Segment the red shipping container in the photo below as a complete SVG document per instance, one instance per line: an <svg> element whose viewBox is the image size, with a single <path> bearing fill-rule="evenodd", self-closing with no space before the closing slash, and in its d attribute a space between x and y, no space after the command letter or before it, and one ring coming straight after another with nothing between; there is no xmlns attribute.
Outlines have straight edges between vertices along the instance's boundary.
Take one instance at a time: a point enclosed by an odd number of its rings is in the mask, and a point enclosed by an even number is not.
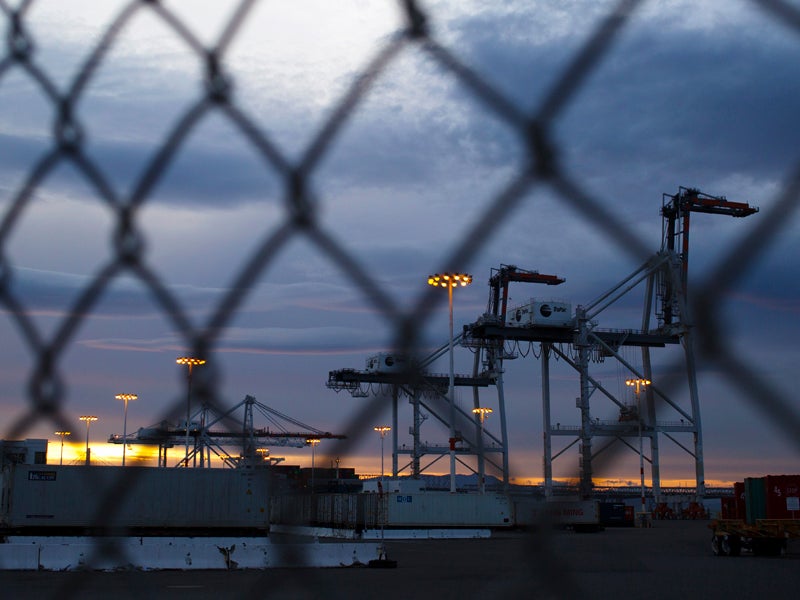
<svg viewBox="0 0 800 600"><path fill-rule="evenodd" d="M738 516L736 498L732 497L721 497L721 509L720 518L725 519L736 519L741 518Z"/></svg>
<svg viewBox="0 0 800 600"><path fill-rule="evenodd" d="M635 514L634 513L634 507L632 506L625 506L624 513L624 518L625 522L633 523L634 521Z"/></svg>
<svg viewBox="0 0 800 600"><path fill-rule="evenodd" d="M731 518L745 519L746 515L745 485L743 481L734 483L733 490L734 488L735 512L735 516Z"/></svg>
<svg viewBox="0 0 800 600"><path fill-rule="evenodd" d="M800 519L800 475L783 475L773 476L769 475L764 478L765 482L766 502L766 517L770 519Z"/></svg>

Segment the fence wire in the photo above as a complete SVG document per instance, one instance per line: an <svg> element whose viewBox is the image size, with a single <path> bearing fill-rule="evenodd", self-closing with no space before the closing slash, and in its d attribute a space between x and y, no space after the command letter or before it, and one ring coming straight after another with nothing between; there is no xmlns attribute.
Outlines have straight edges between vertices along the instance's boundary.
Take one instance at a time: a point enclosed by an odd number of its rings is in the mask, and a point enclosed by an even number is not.
<svg viewBox="0 0 800 600"><path fill-rule="evenodd" d="M130 0L107 27L99 41L88 40L82 65L64 88L37 58L37 41L28 25L38 1L0 2L6 29L6 45L0 61L0 91L12 75L26 77L53 111L54 123L50 145L35 162L21 186L5 199L0 227L0 302L32 358L25 415L5 429L7 438L19 438L44 421L66 431L71 426L64 400L66 375L60 368L82 324L89 318L113 283L125 276L138 279L193 356L213 356L224 333L267 270L290 243L301 238L326 255L373 305L394 333L396 348L415 349L435 306L442 302L440 293L428 287L410 307L401 305L359 261L356 249L343 242L317 218L324 203L313 192L311 182L347 123L367 100L376 81L405 52L419 52L456 80L487 116L509 128L523 141L527 159L481 210L481 216L439 263L448 267L470 264L528 195L545 187L571 209L574 220L589 222L638 263L648 256L649 250L624 221L562 166L563 143L559 144L553 130L645 1L621 0L610 10L560 73L534 110L525 110L437 36L434 22L424 3L408 0L397 2L403 21L356 77L298 158L293 159L232 94L237 80L226 64L226 55L257 2L244 0L236 4L213 45L205 44L166 4L153 0ZM261 157L264 171L280 181L284 198L280 225L265 235L241 265L230 265L234 282L203 325L194 325L188 308L144 255L140 218L170 166L175 163L188 139L211 113L223 117ZM142 12L157 18L193 54L203 74L203 89L160 135L160 143L126 195L120 192L111 172L93 159L87 149L85 132L92 124L91 114L80 117L78 110L118 39ZM66 163L79 172L92 192L113 213L114 253L82 290L49 337L39 327L13 285L15 267L7 250L11 238L49 176ZM770 246L783 236L797 207L800 165L787 174L776 199L744 238L692 296L699 353L743 389L754 409L763 412L774 427L797 445L800 438L800 418L786 394L730 350L729 330L719 322L727 293ZM531 565L532 576L553 598L578 595L569 583L569 570L548 547L545 533L522 560ZM211 365L197 372L195 391L198 399L223 413L226 407L218 392L221 374ZM379 395L367 401L347 427L348 444L355 444L384 409L386 399ZM774 19L774 26L800 31L800 11L788 2L768 0L753 3ZM291 574L274 592L314 590L314 574ZM79 597L93 574L85 573L57 592L58 597ZM528 582L496 582L505 594L528 597ZM96 520L100 525L115 515L113 498L108 498ZM94 549L98 556L125 553L108 540ZM185 406L177 401L164 416L178 417ZM115 495L137 484L131 478L120 482Z"/></svg>

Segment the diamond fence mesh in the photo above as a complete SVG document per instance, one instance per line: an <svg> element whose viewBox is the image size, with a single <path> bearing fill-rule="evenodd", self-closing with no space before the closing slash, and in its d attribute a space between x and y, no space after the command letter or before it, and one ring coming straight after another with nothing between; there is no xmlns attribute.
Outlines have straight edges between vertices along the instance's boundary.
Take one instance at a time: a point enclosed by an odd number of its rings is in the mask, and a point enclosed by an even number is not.
<svg viewBox="0 0 800 600"><path fill-rule="evenodd" d="M405 53L419 53L457 81L488 118L500 122L523 141L528 158L481 209L481 216L442 257L440 265L466 265L475 259L517 206L525 210L537 192L545 188L570 208L574 221L589 223L638 262L649 252L620 215L608 210L602 198L595 197L558 161L568 140L558 142L554 133L561 117L645 2L620 1L601 18L593 32L570 59L533 110L525 110L436 36L436 24L422 2L398 2L398 27L358 73L299 156L293 159L233 95L236 79L226 62L226 53L257 3L245 1L235 4L214 42L206 45L164 2L129 1L105 28L99 40L86 40L82 67L67 81L37 60L37 38L28 26L39 2L25 1L15 4L1 0L7 42L0 60L0 95L12 77L22 77L37 90L40 101L49 105L53 120L52 138L33 163L20 187L4 191L0 235L0 302L31 361L23 416L3 428L5 438L20 438L43 421L68 431L71 421L64 405L65 381L71 376L61 368L85 319L89 318L113 283L123 276L137 279L192 356L213 356L221 338L269 268L294 240L302 239L327 256L391 327L398 348L416 348L433 308L442 302L442 296L430 287L407 307L387 293L376 275L363 267L356 249L318 218L325 205L324 194L316 195L310 183L346 125L369 99L375 81ZM145 255L141 217L166 173L178 159L191 134L212 114L225 120L260 157L264 171L277 180L284 196L279 225L263 236L242 263L229 265L234 280L203 325L194 324L190 310ZM178 107L173 122L159 134L160 143L126 192L115 180L115 173L87 153L85 132L93 127L92 116L79 109L119 37L143 12L159 20L194 56L204 85L186 106ZM50 334L43 331L14 287L15 266L8 251L10 240L51 175L66 164L78 172L96 200L110 211L114 253L83 288L72 305L63 307ZM800 165L785 175L776 197L748 234L692 294L699 353L746 393L754 408L766 414L777 432L796 442L800 439L800 419L789 398L732 351L718 308L727 301L727 292L775 241L791 234L789 217L796 211ZM536 543L530 550L531 577L558 596L569 592L569 572L545 546ZM350 445L371 429L374 417L384 411L385 397L368 399L345 431ZM211 365L196 372L195 392L202 401L224 410L219 394L220 373ZM767 1L754 3L774 20L774 27L800 29L800 12L789 2ZM91 572L57 593L78 598ZM296 588L314 590L314 575L294 575ZM96 520L100 525L114 513L113 498L109 498ZM100 555L125 552L110 542L94 549ZM185 405L178 401L164 416L179 417ZM119 482L118 492L137 484L131 479Z"/></svg>

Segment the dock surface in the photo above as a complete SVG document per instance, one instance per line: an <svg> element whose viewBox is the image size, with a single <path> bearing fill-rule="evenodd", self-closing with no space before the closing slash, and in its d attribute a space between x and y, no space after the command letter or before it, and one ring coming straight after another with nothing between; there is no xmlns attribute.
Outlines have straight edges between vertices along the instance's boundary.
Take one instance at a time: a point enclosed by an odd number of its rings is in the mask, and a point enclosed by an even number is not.
<svg viewBox="0 0 800 600"><path fill-rule="evenodd" d="M576 533L569 531L501 532L488 539L428 540L387 540L388 557L399 562L396 569L343 568L325 569L290 568L231 571L183 571L58 573L0 571L0 587L7 598L82 598L139 598L145 597L198 600L208 598L378 598L385 599L512 598L651 599L700 598L706 600L738 598L795 598L800 585L800 543L791 539L786 557L758 557L747 554L737 557L716 557L711 554L709 521L656 521L650 529L610 528L598 533Z"/></svg>

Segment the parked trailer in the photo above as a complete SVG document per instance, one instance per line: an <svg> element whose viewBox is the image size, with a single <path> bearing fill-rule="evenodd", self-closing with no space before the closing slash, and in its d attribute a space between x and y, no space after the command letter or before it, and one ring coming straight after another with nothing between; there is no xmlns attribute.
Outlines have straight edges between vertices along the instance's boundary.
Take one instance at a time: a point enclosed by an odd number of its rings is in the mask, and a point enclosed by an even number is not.
<svg viewBox="0 0 800 600"><path fill-rule="evenodd" d="M757 556L779 556L786 553L788 540L794 538L800 538L800 520L790 519L759 519L753 524L749 524L740 519L719 519L712 522L709 526L712 530L711 547L712 553L716 556L739 556L744 549Z"/></svg>
<svg viewBox="0 0 800 600"><path fill-rule="evenodd" d="M723 518L713 521L710 526L712 530L711 547L713 554L720 556L738 556L744 549L756 555L772 556L785 554L789 539L800 538L800 475L768 475L763 477L750 477L734 484L732 500L722 503L721 510Z"/></svg>

